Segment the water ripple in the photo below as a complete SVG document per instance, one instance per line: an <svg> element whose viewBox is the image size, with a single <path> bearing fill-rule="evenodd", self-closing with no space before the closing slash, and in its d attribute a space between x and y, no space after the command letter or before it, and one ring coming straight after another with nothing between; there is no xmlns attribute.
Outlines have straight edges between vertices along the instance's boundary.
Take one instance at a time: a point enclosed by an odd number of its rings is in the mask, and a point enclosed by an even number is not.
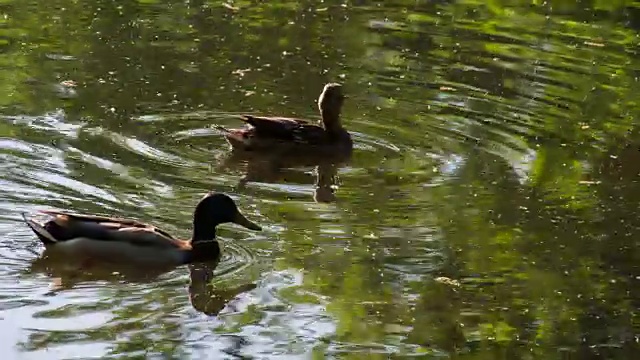
<svg viewBox="0 0 640 360"><path fill-rule="evenodd" d="M438 273L469 268L464 254L453 253L457 234L467 244L467 234L446 233L449 226L481 236L519 236L520 222L505 230L492 220L486 229L480 224L459 225L484 209L520 193L503 189L500 175L528 186L546 144L575 146L579 155L602 147L602 132L592 114L600 111L621 134L631 128L635 106L637 35L632 25L613 25L595 16L587 22L565 10L558 16L546 5L488 4L477 2L359 2L305 6L292 2L225 3L217 9L183 2L139 1L118 9L68 1L52 8L35 1L11 1L0 16L2 98L0 112L0 317L3 321L2 346L29 358L105 357L296 358L326 354L330 357L454 356L460 348L478 357L473 323L460 332L456 301L480 314L472 321L499 335L499 346L526 341L516 331L531 332L521 312L496 323L498 307L490 288L469 295L463 288L452 297L428 288L429 279ZM78 268L71 260L58 264L48 262L40 242L22 221L20 213L48 207L135 217L187 238L195 205L205 191L231 193L244 215L264 226L258 233L230 224L221 226L218 235L226 247L216 268L202 270L187 265L162 274ZM223 169L229 146L212 125L241 126L237 116L243 111L289 114L317 118L316 96L326 81L342 81L349 96L343 109L344 124L354 137L354 157L327 176L319 176L319 166L289 168L244 184L240 182L252 167L246 160ZM468 253L492 256L492 249L470 243ZM505 259L518 259L517 249L506 248ZM335 196L319 202L321 188ZM454 203L468 189L471 201ZM493 186L497 188L494 198L480 193ZM507 291L516 303L531 300ZM453 346L451 352L439 351L438 342ZM608 282L601 295L622 283ZM581 157L573 162L587 167ZM585 267L600 268L585 261Z"/></svg>

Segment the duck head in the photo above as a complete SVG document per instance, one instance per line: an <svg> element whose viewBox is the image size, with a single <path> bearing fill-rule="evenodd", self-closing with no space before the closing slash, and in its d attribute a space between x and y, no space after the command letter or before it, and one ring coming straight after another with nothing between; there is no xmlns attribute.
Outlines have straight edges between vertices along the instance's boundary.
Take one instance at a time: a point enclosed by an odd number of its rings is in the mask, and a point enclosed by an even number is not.
<svg viewBox="0 0 640 360"><path fill-rule="evenodd" d="M193 240L210 240L215 238L215 229L217 225L231 222L242 226L251 230L260 231L262 227L247 219L239 210L233 199L227 195L222 193L208 193L198 203L194 212L193 235Z"/></svg>
<svg viewBox="0 0 640 360"><path fill-rule="evenodd" d="M342 91L342 85L338 83L327 83L318 99L318 105L324 125L328 129L340 124L340 120L339 119L342 107L345 97Z"/></svg>

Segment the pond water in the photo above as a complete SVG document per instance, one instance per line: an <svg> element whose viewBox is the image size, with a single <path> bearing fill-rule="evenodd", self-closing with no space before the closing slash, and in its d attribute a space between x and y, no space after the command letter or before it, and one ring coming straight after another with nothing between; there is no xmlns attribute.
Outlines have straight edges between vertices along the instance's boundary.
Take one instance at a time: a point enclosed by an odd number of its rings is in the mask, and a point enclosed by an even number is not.
<svg viewBox="0 0 640 360"><path fill-rule="evenodd" d="M139 1L0 0L0 293L0 348L11 359L139 357L217 359L382 359L406 357L473 359L632 359L640 348L640 218L638 214L640 195L640 5L619 1L333 1ZM179 267L163 274L107 269L82 270L70 259L54 262L22 220L22 212L53 208L133 217L188 237L194 203L210 190L230 193L248 218L264 226L261 233L226 224L218 233L226 249L220 263ZM212 125L240 126L240 113L276 114L318 119L315 102L325 82L342 82L347 96L342 119L356 141L353 157L347 163L277 167L229 157L228 145Z"/></svg>

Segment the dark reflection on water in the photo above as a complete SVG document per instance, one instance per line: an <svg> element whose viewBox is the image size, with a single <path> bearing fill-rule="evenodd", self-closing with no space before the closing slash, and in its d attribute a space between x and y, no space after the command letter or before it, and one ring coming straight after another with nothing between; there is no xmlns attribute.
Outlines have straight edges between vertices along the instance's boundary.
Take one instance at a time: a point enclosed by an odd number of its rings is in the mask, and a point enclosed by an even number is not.
<svg viewBox="0 0 640 360"><path fill-rule="evenodd" d="M639 7L600 2L457 1L317 2L87 1L56 0L51 2L5 1L0 6L0 290L1 348L15 357L48 358L136 356L230 358L384 358L400 356L530 359L631 359L638 348L639 223L638 217L640 161L638 29ZM20 213L44 207L134 216L186 237L195 200L208 190L231 192L247 216L265 226L262 234L224 226L219 236L229 246L217 267L184 267L139 278L103 269L102 274L79 272L70 264L49 263L35 237L20 221ZM350 97L344 106L344 124L353 134L355 151L349 161L290 164L273 160L231 158L226 143L211 125L237 126L237 115L244 112L317 118L315 101L324 83L341 81Z"/></svg>

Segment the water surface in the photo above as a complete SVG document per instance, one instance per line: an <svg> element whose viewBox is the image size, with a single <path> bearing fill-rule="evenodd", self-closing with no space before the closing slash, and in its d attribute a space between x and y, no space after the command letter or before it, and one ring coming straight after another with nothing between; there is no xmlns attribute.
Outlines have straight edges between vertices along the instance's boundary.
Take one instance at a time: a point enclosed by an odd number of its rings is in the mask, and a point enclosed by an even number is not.
<svg viewBox="0 0 640 360"><path fill-rule="evenodd" d="M490 359L631 359L639 348L640 269L638 204L640 199L639 54L640 7L591 2L481 1L230 2L145 0L131 1L9 0L0 3L0 288L1 349L11 357L29 359L110 357L287 359L292 358L384 359L402 357ZM227 250L217 266L185 266L161 275L108 270L82 271L74 263L43 258L43 248L21 220L21 212L53 208L131 216L188 237L194 203L208 190L231 193L247 217L264 226L259 233L228 225L218 232ZM211 125L240 126L239 113L281 114L317 119L315 101L325 82L342 81L349 96L342 116L356 143L350 163L281 169L228 159L228 146Z"/></svg>

